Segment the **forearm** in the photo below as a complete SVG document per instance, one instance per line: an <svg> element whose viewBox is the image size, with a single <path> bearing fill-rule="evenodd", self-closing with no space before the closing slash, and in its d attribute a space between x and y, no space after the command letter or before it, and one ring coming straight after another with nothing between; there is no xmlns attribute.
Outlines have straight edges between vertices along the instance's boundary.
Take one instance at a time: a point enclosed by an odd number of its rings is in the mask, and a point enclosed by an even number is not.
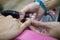
<svg viewBox="0 0 60 40"><path fill-rule="evenodd" d="M33 21L32 25L36 27L37 28L43 28L41 27L46 28L46 31L47 35L57 38L60 38L60 23L58 22L43 22ZM37 29L36 29L36 30L40 31ZM44 34L45 34L45 33L44 32Z"/></svg>
<svg viewBox="0 0 60 40"><path fill-rule="evenodd" d="M43 1L46 6L47 10L52 9L60 5L60 0L43 0Z"/></svg>

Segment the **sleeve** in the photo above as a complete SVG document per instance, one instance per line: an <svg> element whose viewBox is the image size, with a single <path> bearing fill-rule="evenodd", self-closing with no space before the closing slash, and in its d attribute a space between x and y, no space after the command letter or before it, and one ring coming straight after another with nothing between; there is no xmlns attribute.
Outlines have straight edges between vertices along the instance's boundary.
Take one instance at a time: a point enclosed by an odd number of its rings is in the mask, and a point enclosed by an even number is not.
<svg viewBox="0 0 60 40"><path fill-rule="evenodd" d="M36 0L36 2L38 2L42 8L46 11L46 6L43 1L44 0Z"/></svg>

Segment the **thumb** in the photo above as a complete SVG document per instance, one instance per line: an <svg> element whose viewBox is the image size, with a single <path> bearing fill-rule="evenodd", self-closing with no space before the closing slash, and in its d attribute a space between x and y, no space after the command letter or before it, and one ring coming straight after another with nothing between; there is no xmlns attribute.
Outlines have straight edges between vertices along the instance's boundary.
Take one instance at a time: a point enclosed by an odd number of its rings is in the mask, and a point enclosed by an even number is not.
<svg viewBox="0 0 60 40"><path fill-rule="evenodd" d="M22 20L24 19L25 13L23 12L21 12L19 13L20 17L19 19Z"/></svg>

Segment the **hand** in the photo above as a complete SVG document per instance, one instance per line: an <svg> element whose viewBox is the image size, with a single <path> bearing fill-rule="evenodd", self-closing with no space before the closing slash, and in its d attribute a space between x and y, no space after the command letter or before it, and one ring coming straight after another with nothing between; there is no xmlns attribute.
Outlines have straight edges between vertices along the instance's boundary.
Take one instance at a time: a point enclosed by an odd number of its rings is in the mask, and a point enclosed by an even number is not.
<svg viewBox="0 0 60 40"><path fill-rule="evenodd" d="M19 21L11 16L3 17L5 16L0 16L0 38L1 40L5 40L13 38L17 36L20 32L20 27L18 27L22 24L19 24Z"/></svg>
<svg viewBox="0 0 60 40"><path fill-rule="evenodd" d="M41 33L44 34L54 37L59 38L60 36L60 23L58 22L45 22L34 21L32 22L32 26L34 26L35 30L36 32L36 30ZM33 28L33 30L34 30L34 29Z"/></svg>
<svg viewBox="0 0 60 40"><path fill-rule="evenodd" d="M3 17L5 16L0 16L0 39L3 40L7 39L5 40L10 39L11 39L17 36L22 32L23 32L23 30L27 27L31 25L32 21L32 19L27 20L26 22L22 23L17 19L16 19L11 16Z"/></svg>
<svg viewBox="0 0 60 40"><path fill-rule="evenodd" d="M41 18L41 17L44 13L44 11L40 5L38 4L40 3L35 2L33 3L32 3L24 7L20 12L20 20L24 19L24 16L26 12L30 12L31 14L36 13L37 13L36 20L37 18L37 20Z"/></svg>

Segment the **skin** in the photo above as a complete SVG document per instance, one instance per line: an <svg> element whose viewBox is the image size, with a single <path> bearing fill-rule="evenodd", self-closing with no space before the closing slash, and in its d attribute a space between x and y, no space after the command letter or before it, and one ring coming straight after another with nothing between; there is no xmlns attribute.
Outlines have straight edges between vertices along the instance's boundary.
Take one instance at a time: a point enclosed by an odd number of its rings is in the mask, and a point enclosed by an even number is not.
<svg viewBox="0 0 60 40"><path fill-rule="evenodd" d="M35 30L37 32L42 33L43 34L47 34L48 35L59 39L60 37L60 22L41 22L34 20L32 23L33 26L36 26L32 28L36 28L32 30ZM40 32L40 28L46 28L44 29ZM45 30L45 31L44 32L44 30Z"/></svg>
<svg viewBox="0 0 60 40"><path fill-rule="evenodd" d="M0 18L0 25L1 27L0 27L0 38L1 40L5 39L7 40L13 38L22 32L27 26L31 25L31 23L33 23L32 25L34 26L34 25L37 26L38 25L38 28L39 26L45 26L47 28L51 29L45 32L49 35L57 38L60 37L59 33L60 34L60 27L59 27L60 26L60 23L59 22L47 22L47 23L42 23L42 22L41 23L37 22L37 23L34 23L34 22L36 22L36 21L33 22L33 21L29 20L22 24L22 23L19 23L19 21L17 19L15 19L10 16L7 16L8 17ZM22 20L24 18L25 12L31 12L31 13L35 13L35 12L38 13L38 15L37 16L39 15L39 17L41 17L39 14L40 14L39 12L39 10L42 11L43 13L41 13L42 16L44 14L44 11L43 8L39 5L39 3L35 2L30 4L22 9L21 11L21 14L20 15L24 16L22 17ZM48 3L44 0L44 2L46 5L47 6L47 10L51 9L56 7L59 6L60 0L57 0L55 1L54 0L53 1L51 0L50 2L49 0L46 0L49 1ZM52 4L50 5L51 2ZM47 6L47 4L49 5ZM40 24L38 25L38 23ZM10 28L12 28L11 30ZM53 4L54 1L54 4ZM37 18L39 18L37 17ZM7 25L7 24L9 24ZM51 31L51 30L53 30ZM56 4L55 3L56 3ZM55 5L54 4L55 4ZM58 5L57 5L58 4ZM41 10L40 9L41 9ZM2 25L3 24L3 25ZM28 24L28 25L27 25ZM35 25L36 24L36 25ZM13 26L12 26L13 25ZM12 27L11 27L12 26ZM13 27L13 28L12 27ZM56 30L57 29L57 30ZM45 34L45 33L44 34Z"/></svg>
<svg viewBox="0 0 60 40"><path fill-rule="evenodd" d="M11 39L17 36L18 35L22 32L23 32L23 30L31 24L31 19L23 23L19 22L19 20L12 17L13 16L8 16L6 17L0 16L0 40L6 40ZM3 18L2 19L2 17L3 17Z"/></svg>
<svg viewBox="0 0 60 40"><path fill-rule="evenodd" d="M20 15L20 20L22 20L23 19L26 12L30 12L30 14L35 13L37 13L36 19L38 20L41 19L44 14L44 10L43 9L38 2L34 2L30 4L29 4L22 9L21 8ZM60 4L60 0L43 0L43 1L46 6L47 11L48 10L53 9L56 7L60 6L59 2ZM21 17L22 15L22 19ZM53 2L54 2L54 3L53 4Z"/></svg>
<svg viewBox="0 0 60 40"><path fill-rule="evenodd" d="M40 23L35 21L33 21L37 23L35 23L35 27L30 26L33 28L30 28L36 31L40 31L39 30L34 28L39 24L39 26L43 26L47 28L48 29L51 29L47 31L49 32L46 31L44 34L47 34L54 37L59 38L60 36L60 26L59 28L60 24L59 22L45 22L47 23L43 22L44 23L40 22ZM40 17L42 18L43 14L44 16L44 11L42 7L40 6L38 2L34 2L34 3L29 4L22 9L21 11L22 17L23 15L24 16L26 12L37 13L37 16L36 16L39 21ZM46 6L47 10L53 9L54 8L60 6L60 0L43 0L43 1ZM54 3L53 4L53 2L54 2ZM40 10L40 11L39 12L39 10ZM41 12L42 12L42 13L41 14ZM25 17L23 17L23 18L24 18ZM33 24L34 24L34 23L33 22Z"/></svg>
<svg viewBox="0 0 60 40"><path fill-rule="evenodd" d="M42 19L41 18L41 17L44 13L44 12L43 8L38 4L40 3L35 2L33 3L32 3L24 7L20 12L20 19L21 21L24 17L24 16L26 12L30 12L31 14L36 13L37 13L38 16L36 16L36 20ZM21 17L22 15L23 17ZM21 18L22 18L22 19L21 19Z"/></svg>
<svg viewBox="0 0 60 40"><path fill-rule="evenodd" d="M53 37L58 38L60 37L60 23L58 22L41 22L31 19L30 19L23 23L19 22L20 21L16 19L11 17L12 16L8 16L6 17L0 18L0 40L7 40L11 39L15 37L21 33L22 33L25 28L29 26L31 29L32 30L42 34L46 34ZM40 30L40 28L45 28L42 30ZM13 25L13 26L12 27L12 25ZM33 26L35 27L32 27ZM56 29L57 29L57 30L56 31Z"/></svg>
<svg viewBox="0 0 60 40"><path fill-rule="evenodd" d="M60 4L60 0L43 0L43 1L46 6L47 10L54 9L56 7L60 6L59 2ZM53 4L53 2L54 2L54 3Z"/></svg>

